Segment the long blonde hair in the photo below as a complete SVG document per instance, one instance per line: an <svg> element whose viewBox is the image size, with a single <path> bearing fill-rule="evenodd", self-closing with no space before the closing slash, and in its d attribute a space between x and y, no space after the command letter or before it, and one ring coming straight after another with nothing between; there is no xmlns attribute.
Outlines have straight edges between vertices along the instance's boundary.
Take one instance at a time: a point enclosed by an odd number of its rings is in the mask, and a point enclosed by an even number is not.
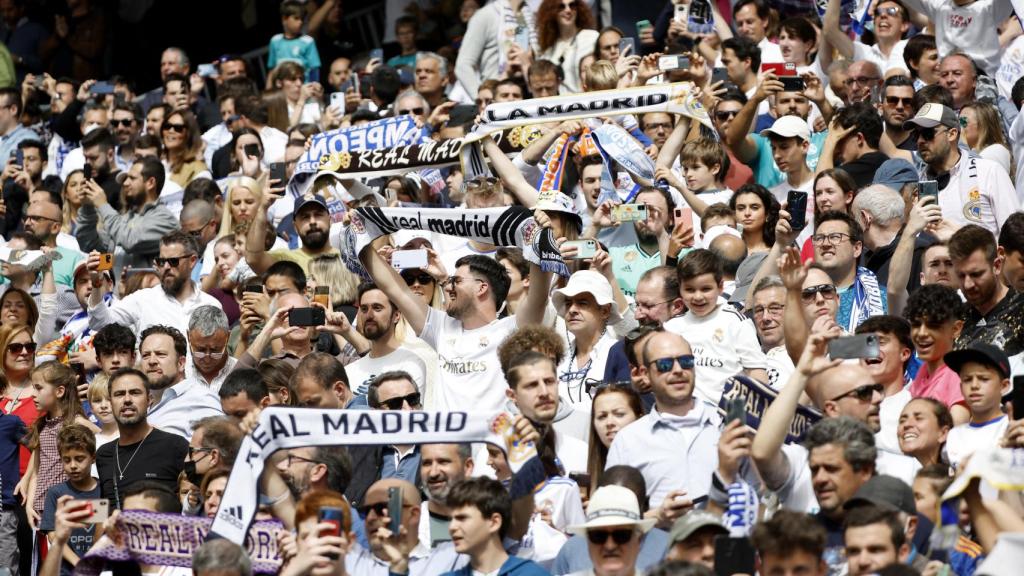
<svg viewBox="0 0 1024 576"><path fill-rule="evenodd" d="M263 193L263 187L261 183L255 179L244 175L231 178L226 185L227 192L225 195L224 209L222 211L222 221L218 233L218 237L234 234L236 223L233 218L231 211L232 197L233 191L237 188L244 188L250 191L256 197L258 205Z"/></svg>
<svg viewBox="0 0 1024 576"><path fill-rule="evenodd" d="M339 305L350 305L355 302L359 284L359 277L350 271L342 262L338 254L319 255L312 259L308 264L309 278L314 280L317 286L330 286L332 303L336 309Z"/></svg>
<svg viewBox="0 0 1024 576"><path fill-rule="evenodd" d="M63 214L62 217L63 221L61 227L61 232L68 234L73 234L73 226L76 221L80 206L73 206L68 197L68 190L72 177L76 174L82 174L84 179L84 172L81 168L70 172L64 183L62 191L62 196L64 200L62 210ZM102 226L102 221L97 224Z"/></svg>

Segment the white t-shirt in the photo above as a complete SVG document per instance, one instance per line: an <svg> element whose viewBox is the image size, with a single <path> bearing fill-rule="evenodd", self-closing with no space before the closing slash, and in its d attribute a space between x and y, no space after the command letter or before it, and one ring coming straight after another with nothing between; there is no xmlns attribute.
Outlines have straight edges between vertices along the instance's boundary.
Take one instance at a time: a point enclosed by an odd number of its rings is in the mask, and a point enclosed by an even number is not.
<svg viewBox="0 0 1024 576"><path fill-rule="evenodd" d="M761 53L761 63L779 63L784 62L780 46L779 45L769 40L766 35L757 45Z"/></svg>
<svg viewBox="0 0 1024 576"><path fill-rule="evenodd" d="M689 311L682 316L671 319L664 326L666 330L682 335L691 346L695 359L695 395L702 400L717 406L721 397L726 379L746 369L766 369L767 362L758 342L755 328L751 320L742 315L723 298L719 297L716 308L709 314L703 317L697 317Z"/></svg>
<svg viewBox="0 0 1024 576"><path fill-rule="evenodd" d="M907 41L906 39L896 42L887 59L877 45L867 45L856 41L853 43L854 53L853 61L859 61L866 60L875 63L884 75L890 70L895 69L907 70L907 66L904 60L904 51Z"/></svg>
<svg viewBox="0 0 1024 576"><path fill-rule="evenodd" d="M993 447L998 445L1008 427L1009 421L1005 414L998 418L982 424L967 423L956 426L949 432L945 447L946 452L949 463L955 468L968 456L980 447Z"/></svg>
<svg viewBox="0 0 1024 576"><path fill-rule="evenodd" d="M997 26L1013 14L1013 2L1006 0L981 0L963 5L959 5L948 0L907 0L903 3L910 9L922 12L932 21L935 29L934 33L939 54L948 54L956 50L962 50L972 57L984 71L994 72L999 67L1000 53L999 35L995 33Z"/></svg>
<svg viewBox="0 0 1024 576"><path fill-rule="evenodd" d="M475 255L480 255L492 258L496 257L496 249L488 252L482 252L477 250L465 239L448 236L442 236L438 246L435 247L439 254L441 261L449 275L454 275L456 271L456 262L464 256Z"/></svg>
<svg viewBox="0 0 1024 576"><path fill-rule="evenodd" d="M436 410L505 410L507 383L501 370L496 348L517 326L515 316L497 319L485 326L471 330L464 329L461 321L433 308L428 308L427 318L420 337L437 351L439 359L438 385L434 397Z"/></svg>
<svg viewBox="0 0 1024 576"><path fill-rule="evenodd" d="M908 385L898 393L884 398L880 406L880 421L881 429L876 435L876 445L879 449L883 449L898 454L902 453L898 441L898 427L900 414L905 406L912 398Z"/></svg>
<svg viewBox="0 0 1024 576"><path fill-rule="evenodd" d="M425 388L426 368L424 361L416 354L404 348L399 348L388 354L374 359L368 354L349 364L345 367L353 393L357 395L365 395L372 380L381 373L392 371L405 371L411 375L418 390L422 394Z"/></svg>

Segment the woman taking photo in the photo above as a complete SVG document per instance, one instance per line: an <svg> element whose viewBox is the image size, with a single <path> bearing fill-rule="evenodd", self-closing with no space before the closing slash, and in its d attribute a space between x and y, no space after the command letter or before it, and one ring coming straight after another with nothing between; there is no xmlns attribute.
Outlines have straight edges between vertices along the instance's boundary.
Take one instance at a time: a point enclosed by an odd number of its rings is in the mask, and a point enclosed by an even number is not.
<svg viewBox="0 0 1024 576"><path fill-rule="evenodd" d="M168 168L168 177L183 189L193 180L202 177L212 177L202 158L201 152L202 146L201 133L195 117L189 110L183 109L174 111L165 119L161 126L161 134L165 152L165 163Z"/></svg>
<svg viewBox="0 0 1024 576"><path fill-rule="evenodd" d="M594 17L586 3L581 0L543 0L537 12L536 23L540 53L539 58L547 60L562 68L564 76L561 89L562 94L579 92L581 84L578 73L580 60L593 52L598 36Z"/></svg>
<svg viewBox="0 0 1024 576"><path fill-rule="evenodd" d="M262 140L258 132L250 128L241 128L234 131L229 146L232 151L229 162L230 172L222 179L218 180L218 184L223 191L236 178L240 176L247 176L256 180L266 170L263 163L264 151ZM251 154L255 151L255 155Z"/></svg>

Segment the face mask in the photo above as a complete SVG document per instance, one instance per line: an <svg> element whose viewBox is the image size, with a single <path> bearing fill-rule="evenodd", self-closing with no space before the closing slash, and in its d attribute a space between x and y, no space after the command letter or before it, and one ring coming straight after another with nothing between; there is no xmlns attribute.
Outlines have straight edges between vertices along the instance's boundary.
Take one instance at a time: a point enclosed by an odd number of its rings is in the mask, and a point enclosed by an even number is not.
<svg viewBox="0 0 1024 576"><path fill-rule="evenodd" d="M200 486L203 478L203 476L197 473L196 466L196 462L192 461L184 462L184 471L189 482L197 486Z"/></svg>

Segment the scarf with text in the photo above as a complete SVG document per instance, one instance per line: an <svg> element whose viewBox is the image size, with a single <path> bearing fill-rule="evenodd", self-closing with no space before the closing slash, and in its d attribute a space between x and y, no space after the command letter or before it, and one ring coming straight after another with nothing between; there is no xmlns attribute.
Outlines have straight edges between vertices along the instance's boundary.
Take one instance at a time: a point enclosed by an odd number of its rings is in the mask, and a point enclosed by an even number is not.
<svg viewBox="0 0 1024 576"><path fill-rule="evenodd" d="M403 445L433 443L491 443L505 451L510 466L514 472L537 453L533 444L520 442L514 437L513 417L505 412L447 412L313 409L309 408L271 407L261 412L258 425L243 439L210 532L242 545L257 508L258 483L267 458L277 450L304 447L350 445Z"/></svg>
<svg viewBox="0 0 1024 576"><path fill-rule="evenodd" d="M742 375L736 375L726 380L721 398L718 405L718 412L724 419L729 401L735 398L741 398L745 400L746 424L755 430L759 428L761 420L768 407L778 395L777 391L758 381ZM785 443L793 444L799 443L810 428L822 418L822 414L811 407L799 405L787 432Z"/></svg>
<svg viewBox="0 0 1024 576"><path fill-rule="evenodd" d="M524 259L540 266L544 272L552 272L568 277L569 271L561 256L552 233L549 229L539 227L534 220L532 210L521 206L498 208L454 210L445 208L381 208L370 207L358 208L352 212L349 229L355 234L354 242L349 242L347 248L353 251L348 257L357 256L376 238L402 230L417 230L437 233L500 246L522 248Z"/></svg>
<svg viewBox="0 0 1024 576"><path fill-rule="evenodd" d="M884 315L886 312L880 287L876 275L865 267L857 267L856 278L852 288L854 292L852 309L848 325L844 327L850 334L854 333L857 327L871 316Z"/></svg>

